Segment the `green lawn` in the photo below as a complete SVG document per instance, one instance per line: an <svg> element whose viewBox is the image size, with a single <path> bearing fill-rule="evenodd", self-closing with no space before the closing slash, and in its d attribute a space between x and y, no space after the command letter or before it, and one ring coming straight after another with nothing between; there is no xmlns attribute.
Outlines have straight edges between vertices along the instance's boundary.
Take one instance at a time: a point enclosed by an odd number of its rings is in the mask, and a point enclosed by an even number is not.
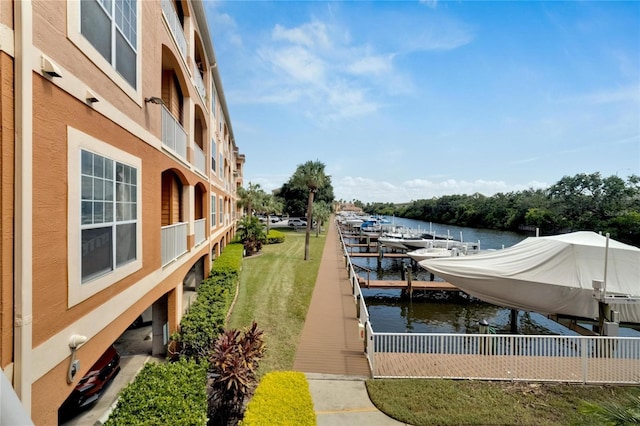
<svg viewBox="0 0 640 426"><path fill-rule="evenodd" d="M295 355L310 302L326 238L322 233L317 239L313 231L310 240L310 260L304 261L304 251L305 233L279 228L278 230L285 232L286 238L284 243L264 246L260 255L248 257L243 260L238 297L229 321L229 327L239 328L249 326L254 319L260 328L264 330L267 351L260 368L261 375L273 370L292 370Z"/></svg>
<svg viewBox="0 0 640 426"><path fill-rule="evenodd" d="M400 421L417 426L422 425L603 425L603 423L580 413L577 408L584 401L602 403L608 401L626 402L627 396L635 396L636 402L640 396L640 387L591 386L581 385L441 380L395 379L377 379L367 381L367 388L371 399L378 408Z"/></svg>

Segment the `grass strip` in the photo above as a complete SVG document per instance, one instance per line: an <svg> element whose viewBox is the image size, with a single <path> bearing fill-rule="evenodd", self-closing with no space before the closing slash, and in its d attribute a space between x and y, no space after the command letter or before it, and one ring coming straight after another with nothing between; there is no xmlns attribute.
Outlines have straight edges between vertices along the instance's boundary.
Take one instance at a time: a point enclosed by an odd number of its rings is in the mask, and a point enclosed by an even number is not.
<svg viewBox="0 0 640 426"><path fill-rule="evenodd" d="M367 390L372 401L381 411L402 422L417 426L430 425L589 425L599 424L593 418L579 412L578 408L583 401L599 403L614 401L623 401L630 396L640 397L640 388L619 386L592 386L584 385L537 383L439 380L415 379L374 379L367 381Z"/></svg>
<svg viewBox="0 0 640 426"><path fill-rule="evenodd" d="M305 233L282 228L285 235L285 242L263 246L261 255L244 258L240 282L238 297L229 321L229 328L240 328L250 326L254 320L264 332L267 349L266 354L260 365L260 377L268 372L278 370L291 370L309 306L319 267L326 238L322 233L318 238L313 233L310 239L310 260L304 261L304 253Z"/></svg>

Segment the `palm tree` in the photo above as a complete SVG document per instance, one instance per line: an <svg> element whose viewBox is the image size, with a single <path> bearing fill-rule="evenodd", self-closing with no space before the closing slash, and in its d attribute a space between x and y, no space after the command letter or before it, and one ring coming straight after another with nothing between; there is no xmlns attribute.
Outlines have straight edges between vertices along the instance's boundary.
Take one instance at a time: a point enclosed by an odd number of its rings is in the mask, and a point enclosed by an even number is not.
<svg viewBox="0 0 640 426"><path fill-rule="evenodd" d="M253 210L255 207L259 207L264 196L266 195L259 184L253 184L249 181L247 190L241 186L238 190L238 197L237 205L245 210L245 214L252 216L253 214Z"/></svg>
<svg viewBox="0 0 640 426"><path fill-rule="evenodd" d="M298 186L307 188L308 192L307 215L307 223L305 241L305 247L304 260L308 260L309 256L309 250L310 234L313 217L313 206L314 196L317 191L325 186L329 181L330 177L325 174L324 169L325 165L319 161L309 161L299 166L292 177L292 181Z"/></svg>
<svg viewBox="0 0 640 426"><path fill-rule="evenodd" d="M276 198L273 194L265 194L262 204L262 209L267 216L267 228L266 233L268 237L270 229L271 218L269 217L273 214L281 212L283 208L282 202Z"/></svg>
<svg viewBox="0 0 640 426"><path fill-rule="evenodd" d="M329 204L323 201L318 201L320 202L315 202L313 209L315 218L317 222L316 235L317 238L319 235L320 229L323 224L327 222L331 214L331 208Z"/></svg>

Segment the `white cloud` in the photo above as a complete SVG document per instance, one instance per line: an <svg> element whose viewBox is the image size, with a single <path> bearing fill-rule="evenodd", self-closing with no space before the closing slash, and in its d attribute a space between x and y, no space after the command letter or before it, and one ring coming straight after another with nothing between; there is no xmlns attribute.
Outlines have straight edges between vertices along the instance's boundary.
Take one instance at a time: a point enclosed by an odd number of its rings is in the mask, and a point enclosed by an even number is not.
<svg viewBox="0 0 640 426"><path fill-rule="evenodd" d="M593 105L616 103L632 103L636 105L640 102L640 86L636 85L630 85L630 86L607 89L572 96L568 96L558 100L560 101L581 104L585 103Z"/></svg>
<svg viewBox="0 0 640 426"><path fill-rule="evenodd" d="M439 0L420 0L420 3L424 4L428 7L434 9L437 7L438 1Z"/></svg>
<svg viewBox="0 0 640 426"><path fill-rule="evenodd" d="M347 176L333 180L334 193L337 199L351 200L355 199L364 202L386 202L401 203L421 199L427 199L455 194L469 194L480 193L487 196L491 196L497 193L503 193L515 191L520 191L531 188L545 188L550 185L543 182L533 181L523 184L509 184L503 181L496 181L479 179L472 181L449 179L438 181L434 181L423 179L415 179L397 183L385 181L378 181L370 178Z"/></svg>
<svg viewBox="0 0 640 426"><path fill-rule="evenodd" d="M325 80L325 65L324 61L304 48L299 46L294 46L262 53L261 56L265 59L270 60L276 68L283 71L296 80L302 83L307 83L316 84Z"/></svg>
<svg viewBox="0 0 640 426"><path fill-rule="evenodd" d="M361 75L374 74L372 75L388 74L393 71L393 65L391 60L391 56L384 57L382 56L368 56L357 59L347 66L346 70L352 74Z"/></svg>
<svg viewBox="0 0 640 426"><path fill-rule="evenodd" d="M272 39L278 41L287 41L293 44L300 45L310 48L318 48L327 49L331 47L331 44L328 32L325 24L317 21L306 23L296 28L287 29L279 24L276 24L272 32Z"/></svg>

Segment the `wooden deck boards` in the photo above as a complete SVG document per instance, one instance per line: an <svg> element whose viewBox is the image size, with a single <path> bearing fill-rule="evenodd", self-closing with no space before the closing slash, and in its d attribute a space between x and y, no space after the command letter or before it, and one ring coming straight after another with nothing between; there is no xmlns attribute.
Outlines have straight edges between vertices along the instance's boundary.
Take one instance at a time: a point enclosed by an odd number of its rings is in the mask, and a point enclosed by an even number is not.
<svg viewBox="0 0 640 426"><path fill-rule="evenodd" d="M370 371L364 352L364 343L359 339L358 324L355 305L338 235L332 220L327 233L325 247L311 301L296 354L293 369L303 372L359 376L370 376Z"/></svg>

